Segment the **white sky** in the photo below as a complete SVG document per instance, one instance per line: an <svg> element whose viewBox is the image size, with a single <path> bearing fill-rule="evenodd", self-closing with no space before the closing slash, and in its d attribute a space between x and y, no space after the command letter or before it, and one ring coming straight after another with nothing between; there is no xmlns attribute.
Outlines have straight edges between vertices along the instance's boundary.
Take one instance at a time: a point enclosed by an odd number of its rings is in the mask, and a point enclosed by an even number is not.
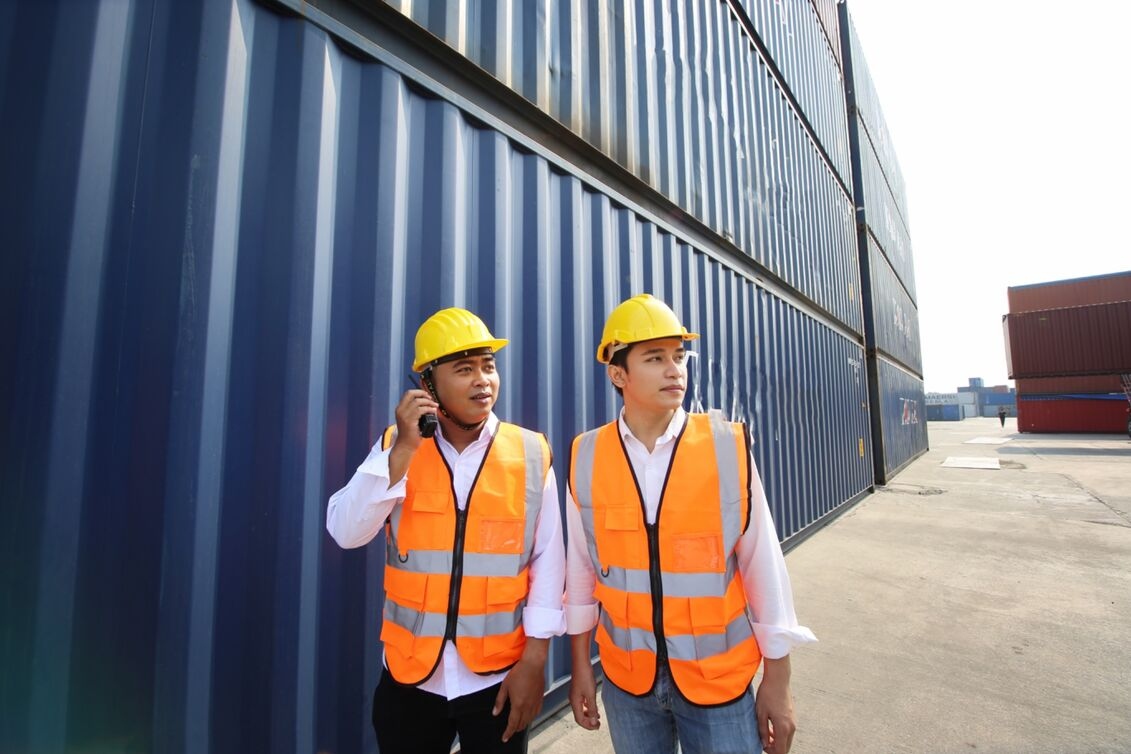
<svg viewBox="0 0 1131 754"><path fill-rule="evenodd" d="M876 86L907 185L912 248L914 252L926 390L948 392L980 375L988 385L1013 383L1007 380L1001 320L1007 309L1007 286L1131 270L1131 145L1131 2L1084 0L1069 3L1026 0L953 0L945 3L916 0L849 0L848 5Z"/></svg>

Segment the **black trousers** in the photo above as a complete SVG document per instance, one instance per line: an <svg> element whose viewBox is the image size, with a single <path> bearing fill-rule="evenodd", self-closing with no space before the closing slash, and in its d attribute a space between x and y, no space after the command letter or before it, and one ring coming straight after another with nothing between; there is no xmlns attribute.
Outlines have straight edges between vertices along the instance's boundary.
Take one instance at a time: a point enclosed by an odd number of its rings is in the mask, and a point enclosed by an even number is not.
<svg viewBox="0 0 1131 754"><path fill-rule="evenodd" d="M510 710L509 700L497 717L491 714L500 684L453 700L396 682L385 669L374 693L372 717L380 754L448 754L458 733L461 754L523 754L527 751L528 729L515 733L505 745L501 739L506 728Z"/></svg>

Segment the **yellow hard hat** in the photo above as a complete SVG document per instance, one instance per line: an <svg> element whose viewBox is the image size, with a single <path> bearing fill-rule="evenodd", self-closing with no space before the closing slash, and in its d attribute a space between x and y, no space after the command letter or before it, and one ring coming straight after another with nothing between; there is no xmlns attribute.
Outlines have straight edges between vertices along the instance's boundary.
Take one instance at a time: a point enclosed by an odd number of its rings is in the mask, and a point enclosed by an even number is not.
<svg viewBox="0 0 1131 754"><path fill-rule="evenodd" d="M495 352L507 345L508 340L495 338L480 318L463 308L448 308L436 312L419 327L415 337L415 354L413 370L420 373L444 357L475 349L488 348Z"/></svg>
<svg viewBox="0 0 1131 754"><path fill-rule="evenodd" d="M624 301L613 310L605 324L600 345L597 351L597 361L608 364L618 347L654 339L676 337L686 340L698 339L699 334L689 332L681 324L677 316L668 305L648 294L640 294Z"/></svg>

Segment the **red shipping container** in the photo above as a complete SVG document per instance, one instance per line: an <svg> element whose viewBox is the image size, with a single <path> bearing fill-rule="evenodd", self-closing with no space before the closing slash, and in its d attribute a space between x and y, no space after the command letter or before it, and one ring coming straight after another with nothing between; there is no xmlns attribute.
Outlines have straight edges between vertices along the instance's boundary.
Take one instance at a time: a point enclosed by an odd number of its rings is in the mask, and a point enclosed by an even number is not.
<svg viewBox="0 0 1131 754"><path fill-rule="evenodd" d="M1008 374L1011 379L1038 377L1131 373L1131 301L1006 315L1003 319Z"/></svg>
<svg viewBox="0 0 1131 754"><path fill-rule="evenodd" d="M1082 433L1109 433L1124 434L1128 431L1129 403L1121 394L1117 399L1026 399L1020 396L1017 405L1018 427L1020 432L1049 433L1077 432Z"/></svg>
<svg viewBox="0 0 1131 754"><path fill-rule="evenodd" d="M1019 395L1066 394L1110 393L1119 393L1121 389L1120 375L1116 374L1084 376L1032 378L1016 380L1016 388Z"/></svg>
<svg viewBox="0 0 1131 754"><path fill-rule="evenodd" d="M1010 313L1018 313L1048 309L1081 306L1131 300L1131 271L1113 274L1011 287L1007 289Z"/></svg>

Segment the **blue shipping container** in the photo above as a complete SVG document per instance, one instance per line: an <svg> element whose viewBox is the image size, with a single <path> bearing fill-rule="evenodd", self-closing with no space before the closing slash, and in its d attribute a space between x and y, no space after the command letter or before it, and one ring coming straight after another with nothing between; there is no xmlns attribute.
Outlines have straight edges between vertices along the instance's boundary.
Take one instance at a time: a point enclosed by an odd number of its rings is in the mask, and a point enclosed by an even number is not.
<svg viewBox="0 0 1131 754"><path fill-rule="evenodd" d="M918 310L908 293L869 233L863 233L867 249L868 267L861 273L869 282L865 289L864 307L867 343L916 374L922 374L922 362Z"/></svg>
<svg viewBox="0 0 1131 754"><path fill-rule="evenodd" d="M504 383L498 414L548 433L560 480L571 435L615 416L616 400L592 355L604 316L620 298L648 289L669 301L703 337L692 365L691 406L718 406L750 423L760 468L782 538L794 537L872 487L864 351L852 332L784 291L757 283L716 250L694 246L677 218L652 215L476 106L480 91L450 91L363 39L344 33L345 49L320 25L245 0L55 3L29 1L2 5L0 49L0 130L9 145L0 175L3 302L0 489L8 521L0 535L0 565L6 577L0 685L0 751L371 751L368 704L378 672L382 547L342 552L323 531L326 500L349 476L387 422L403 386L416 325L439 306L468 305L513 342L499 357ZM547 675L561 681L570 668L564 640L554 644Z"/></svg>
<svg viewBox="0 0 1131 754"><path fill-rule="evenodd" d="M466 3L425 3L401 1L392 5L588 143L675 205L671 213L687 212L717 236L855 331L862 331L844 94L839 70L809 3L801 4L788 46L781 40L784 64L804 102L813 104L804 114L795 109L790 88L780 80L736 10L725 0L638 0L627 7L597 3L511 0L487 4L477 13ZM300 0L286 0L296 12L356 20L347 2L320 2L318 12ZM759 17L780 37L781 3L762 2ZM810 121L821 127L811 133Z"/></svg>
<svg viewBox="0 0 1131 754"><path fill-rule="evenodd" d="M874 358L879 388L879 405L873 408L881 426L879 447L875 450L877 454L876 472L876 483L886 483L909 463L928 450L928 445L923 382L920 377L881 357ZM874 420L872 432L876 433L876 424Z"/></svg>
<svg viewBox="0 0 1131 754"><path fill-rule="evenodd" d="M955 404L949 404L945 405L926 405L927 421L958 421L962 419L962 406Z"/></svg>

